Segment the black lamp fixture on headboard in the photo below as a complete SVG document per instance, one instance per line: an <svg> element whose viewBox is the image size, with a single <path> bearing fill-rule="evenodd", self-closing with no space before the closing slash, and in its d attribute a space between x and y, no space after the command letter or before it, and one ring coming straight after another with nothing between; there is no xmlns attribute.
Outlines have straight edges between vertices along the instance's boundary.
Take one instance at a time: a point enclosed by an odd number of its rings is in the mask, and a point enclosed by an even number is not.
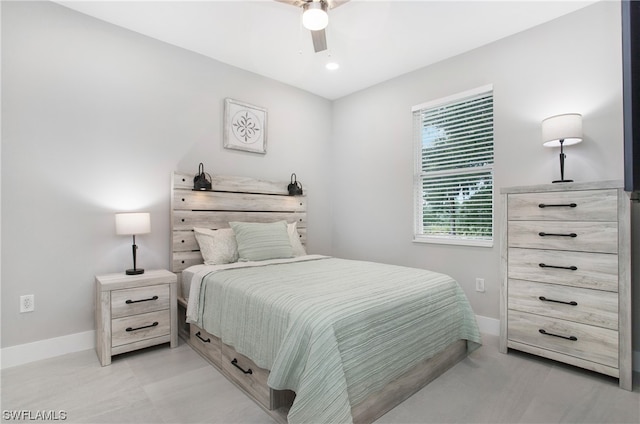
<svg viewBox="0 0 640 424"><path fill-rule="evenodd" d="M291 173L291 181L289 185L287 187L288 193L290 196L294 196L303 195L303 191L301 183L297 182L297 177L295 173Z"/></svg>
<svg viewBox="0 0 640 424"><path fill-rule="evenodd" d="M204 172L204 168L203 163L200 162L198 172L194 178L194 185L193 190L200 191L207 191L212 189L211 175ZM207 178L208 175L208 180Z"/></svg>

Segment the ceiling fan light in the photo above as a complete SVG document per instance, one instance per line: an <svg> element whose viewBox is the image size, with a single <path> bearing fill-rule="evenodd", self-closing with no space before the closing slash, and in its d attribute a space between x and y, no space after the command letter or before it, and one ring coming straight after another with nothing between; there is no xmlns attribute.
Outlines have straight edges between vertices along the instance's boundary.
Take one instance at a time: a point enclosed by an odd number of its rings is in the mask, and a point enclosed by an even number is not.
<svg viewBox="0 0 640 424"><path fill-rule="evenodd" d="M328 23L328 17L326 3L322 1L313 1L305 4L303 8L304 9L302 17L303 25L306 28L313 31L321 30L327 27Z"/></svg>

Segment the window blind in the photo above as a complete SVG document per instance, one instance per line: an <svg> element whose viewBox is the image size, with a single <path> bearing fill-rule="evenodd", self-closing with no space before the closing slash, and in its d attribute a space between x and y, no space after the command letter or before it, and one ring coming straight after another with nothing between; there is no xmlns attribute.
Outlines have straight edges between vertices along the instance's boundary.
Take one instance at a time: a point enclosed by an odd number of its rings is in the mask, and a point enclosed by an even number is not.
<svg viewBox="0 0 640 424"><path fill-rule="evenodd" d="M416 181L416 223L415 240L422 241L456 242L468 244L491 245L493 238L493 162L494 152L493 121L493 95L491 87L463 94L442 101L414 107L414 136L416 143L417 170Z"/></svg>

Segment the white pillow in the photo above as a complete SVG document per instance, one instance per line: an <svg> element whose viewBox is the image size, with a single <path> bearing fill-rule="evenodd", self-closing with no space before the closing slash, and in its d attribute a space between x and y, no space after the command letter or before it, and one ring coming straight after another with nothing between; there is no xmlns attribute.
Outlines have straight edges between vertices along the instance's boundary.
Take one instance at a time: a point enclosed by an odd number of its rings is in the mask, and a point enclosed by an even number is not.
<svg viewBox="0 0 640 424"><path fill-rule="evenodd" d="M238 249L234 233L232 229L228 228L216 230L195 227L194 232L205 264L210 265L217 265L229 263L233 263L238 261Z"/></svg>
<svg viewBox="0 0 640 424"><path fill-rule="evenodd" d="M291 245L293 250L294 257L303 256L307 254L305 249L300 240L299 234L297 230L297 222L293 222L288 224L287 228Z"/></svg>

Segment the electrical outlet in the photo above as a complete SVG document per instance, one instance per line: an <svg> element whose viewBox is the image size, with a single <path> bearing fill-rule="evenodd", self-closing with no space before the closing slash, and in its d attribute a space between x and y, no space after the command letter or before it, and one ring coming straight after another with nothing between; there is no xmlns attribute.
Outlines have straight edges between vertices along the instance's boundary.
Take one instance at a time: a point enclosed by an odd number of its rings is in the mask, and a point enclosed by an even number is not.
<svg viewBox="0 0 640 424"><path fill-rule="evenodd" d="M485 292L485 283L483 278L476 278L476 291L479 292Z"/></svg>
<svg viewBox="0 0 640 424"><path fill-rule="evenodd" d="M34 295L23 295L25 296L20 296L20 313L30 312L34 311L35 308Z"/></svg>

